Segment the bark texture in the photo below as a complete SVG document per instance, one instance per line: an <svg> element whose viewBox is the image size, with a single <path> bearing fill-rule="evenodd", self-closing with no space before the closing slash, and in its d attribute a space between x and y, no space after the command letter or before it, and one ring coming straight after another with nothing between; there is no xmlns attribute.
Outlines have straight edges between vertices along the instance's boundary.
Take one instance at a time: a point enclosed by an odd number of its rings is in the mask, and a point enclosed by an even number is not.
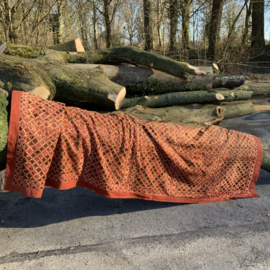
<svg viewBox="0 0 270 270"><path fill-rule="evenodd" d="M230 91L197 91L193 92L178 92L159 95L153 96L148 96L133 98L127 98L123 101L122 108L126 108L135 106L140 105L152 108L164 107L183 104L199 103L216 102L221 101L226 102L240 100L249 100L252 95L252 91L236 91L238 92Z"/></svg>

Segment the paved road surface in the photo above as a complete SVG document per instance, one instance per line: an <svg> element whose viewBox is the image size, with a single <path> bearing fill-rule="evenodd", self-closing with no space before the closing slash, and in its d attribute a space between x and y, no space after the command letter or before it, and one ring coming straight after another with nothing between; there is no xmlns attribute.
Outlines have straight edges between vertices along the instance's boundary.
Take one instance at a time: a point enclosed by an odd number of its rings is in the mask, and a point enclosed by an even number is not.
<svg viewBox="0 0 270 270"><path fill-rule="evenodd" d="M89 190L78 188L66 191L60 191L49 188L45 189L42 199L27 198L19 194L13 193L0 193L0 269L16 270L63 269L142 269L153 270L161 269L194 270L205 269L209 270L238 269L270 269L270 174L262 170L255 190L262 196L258 198L242 199L224 202L204 204L176 204L124 199L106 199ZM258 113L253 115L224 121L221 126L234 129L270 139L270 115L265 113Z"/></svg>

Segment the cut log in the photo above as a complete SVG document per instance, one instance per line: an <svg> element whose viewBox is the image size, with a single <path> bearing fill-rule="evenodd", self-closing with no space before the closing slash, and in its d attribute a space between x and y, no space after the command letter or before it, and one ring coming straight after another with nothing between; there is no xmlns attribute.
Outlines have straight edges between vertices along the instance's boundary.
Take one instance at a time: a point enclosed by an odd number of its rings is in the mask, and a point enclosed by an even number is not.
<svg viewBox="0 0 270 270"><path fill-rule="evenodd" d="M213 83L212 87L215 88L224 88L233 89L240 86L244 84L244 77L242 76L234 76L230 77L219 77L214 80Z"/></svg>
<svg viewBox="0 0 270 270"><path fill-rule="evenodd" d="M133 93L139 93L143 92L148 94L148 93L168 91L193 90L212 90L213 74L213 69L210 67L201 67L201 69L205 74L204 76L196 75L187 75L187 78L185 80L160 71L153 69L149 69L138 67L130 66L126 66L87 64L67 64L67 67L73 70L88 70L99 67L105 71L105 72L111 80L120 85L127 87L127 91Z"/></svg>
<svg viewBox="0 0 270 270"><path fill-rule="evenodd" d="M154 54L134 47L116 47L118 48L107 49L99 51L92 51L79 53L75 55L67 53L65 48L61 53L66 62L71 63L105 64L122 63L132 64L150 69L153 68L183 79L187 79L187 74L194 75L199 75L203 76L206 74L198 68L183 62L179 62L161 55ZM22 49L29 50L27 46L15 45L8 44L8 49L5 53L9 55L20 56L25 57L25 54L19 54L17 48L18 46ZM43 56L52 52L51 50L46 50L42 48L37 48L38 54ZM27 55L28 58L36 58L36 50L32 54L30 51Z"/></svg>
<svg viewBox="0 0 270 270"><path fill-rule="evenodd" d="M253 113L254 109L252 102L245 103L234 105L222 106L197 104L193 104L182 106L177 106L158 108L150 108L139 105L130 108L122 109L112 113L126 113L131 115L137 118L150 121L163 122L185 125L196 126L208 126L220 123L223 119L227 119L241 116L251 114Z"/></svg>
<svg viewBox="0 0 270 270"><path fill-rule="evenodd" d="M172 106L175 105L197 103L216 102L222 99L225 103L227 101L246 100L250 99L252 95L252 91L210 91L212 92L204 91L197 91L195 92L178 92L159 95L151 96L146 96L134 98L127 98L123 101L122 108L135 107L133 106L140 105L152 108ZM224 99L221 98L224 97Z"/></svg>
<svg viewBox="0 0 270 270"><path fill-rule="evenodd" d="M85 52L85 50L80 38L77 38L68 42L59 44L54 46L49 47L50 49L59 51L72 52Z"/></svg>
<svg viewBox="0 0 270 270"><path fill-rule="evenodd" d="M30 92L44 98L49 95L49 99L56 97L58 101L67 102L87 103L98 106L111 108L115 110L119 109L126 93L125 87L116 84L108 79L108 77L103 70L97 69L82 71L75 71L68 68L65 65L61 54L53 52L40 59L26 59L4 55L0 55L0 87L7 91L16 90L20 90Z"/></svg>

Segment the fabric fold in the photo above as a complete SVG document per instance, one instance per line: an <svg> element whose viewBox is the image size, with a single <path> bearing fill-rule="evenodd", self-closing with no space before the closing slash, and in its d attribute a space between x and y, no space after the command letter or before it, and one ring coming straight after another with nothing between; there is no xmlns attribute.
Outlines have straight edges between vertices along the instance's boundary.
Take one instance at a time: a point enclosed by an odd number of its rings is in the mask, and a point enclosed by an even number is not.
<svg viewBox="0 0 270 270"><path fill-rule="evenodd" d="M67 107L63 104L38 98L29 93L13 91L8 143L8 154L5 185L6 190L15 191L31 197L40 198L45 185L60 189L67 189L79 186L88 188L103 196L111 198L135 198L167 202L186 203L201 203L221 201L237 198L258 197L254 190L255 184L258 178L262 157L262 148L259 139L251 135L229 130L216 126L205 128L191 127L165 123L148 122L144 120L140 120L126 114L102 114L73 107Z"/></svg>

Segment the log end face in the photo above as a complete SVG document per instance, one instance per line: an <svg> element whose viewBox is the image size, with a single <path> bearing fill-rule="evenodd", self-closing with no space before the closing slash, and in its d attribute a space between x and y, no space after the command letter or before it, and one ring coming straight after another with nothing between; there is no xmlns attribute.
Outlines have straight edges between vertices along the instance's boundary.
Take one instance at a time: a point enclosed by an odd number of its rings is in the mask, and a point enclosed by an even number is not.
<svg viewBox="0 0 270 270"><path fill-rule="evenodd" d="M28 92L34 95L42 98L46 100L48 99L51 94L51 93L46 87L42 86L38 87L37 87L30 91Z"/></svg>
<svg viewBox="0 0 270 270"><path fill-rule="evenodd" d="M215 95L216 99L220 101L225 99L225 98L222 94L218 93Z"/></svg>
<svg viewBox="0 0 270 270"><path fill-rule="evenodd" d="M117 96L115 103L115 109L118 110L121 108L122 104L126 94L126 89L124 86L120 91L118 95Z"/></svg>
<svg viewBox="0 0 270 270"><path fill-rule="evenodd" d="M191 70L193 70L195 74L200 75L205 75L206 73L202 71L199 70L199 68L188 64L188 68Z"/></svg>

